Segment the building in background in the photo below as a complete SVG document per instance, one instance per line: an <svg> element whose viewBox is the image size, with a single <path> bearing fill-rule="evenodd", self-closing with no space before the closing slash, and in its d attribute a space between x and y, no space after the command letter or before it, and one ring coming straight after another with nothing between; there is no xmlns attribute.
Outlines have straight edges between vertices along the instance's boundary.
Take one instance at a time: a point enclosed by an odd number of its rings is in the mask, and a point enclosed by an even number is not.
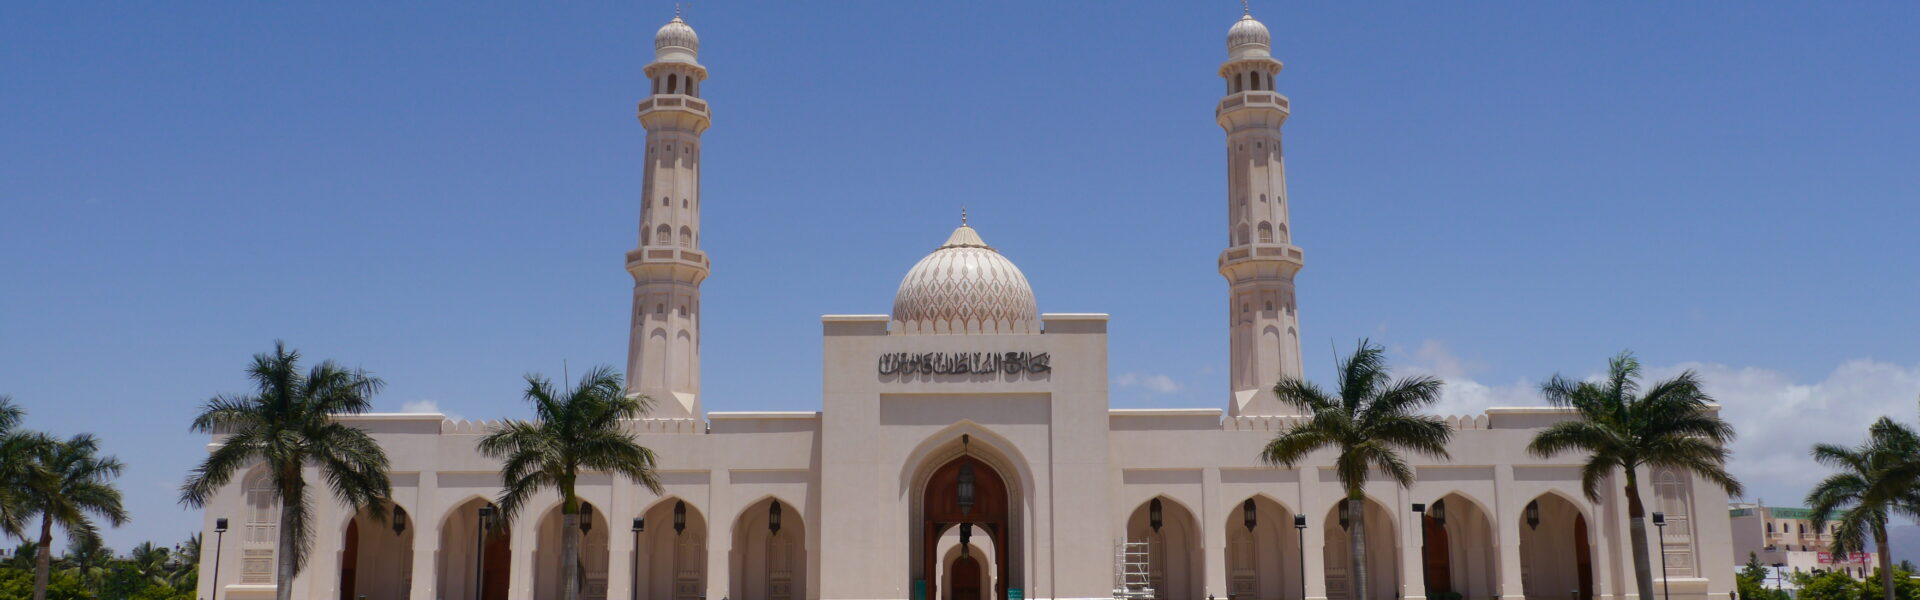
<svg viewBox="0 0 1920 600"><path fill-rule="evenodd" d="M1858 579L1870 576L1877 563L1878 553L1858 552L1847 555L1833 555L1830 547L1833 537L1828 523L1813 521L1808 508L1770 507L1752 503L1732 503L1728 513L1733 536L1734 559L1743 565L1751 553L1764 565L1788 572L1842 571Z"/></svg>

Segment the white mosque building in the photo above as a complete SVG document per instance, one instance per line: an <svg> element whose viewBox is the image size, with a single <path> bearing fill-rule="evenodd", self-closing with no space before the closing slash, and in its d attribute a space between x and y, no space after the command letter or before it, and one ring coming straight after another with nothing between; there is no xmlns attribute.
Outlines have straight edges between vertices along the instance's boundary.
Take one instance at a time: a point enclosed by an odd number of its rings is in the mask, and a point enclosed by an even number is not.
<svg viewBox="0 0 1920 600"><path fill-rule="evenodd" d="M711 121L696 33L678 17L657 32L651 94L637 105L647 137L639 242L625 259L633 280L629 387L656 400L656 411L629 428L661 458L663 494L606 475L583 477L582 492L591 505L579 572L586 598L646 600L923 600L1135 598L1281 600L1354 600L1341 495L1328 454L1295 468L1266 467L1256 458L1266 441L1304 417L1268 392L1281 377L1302 374L1293 278L1304 264L1302 249L1291 243L1281 133L1289 113L1266 27L1247 15L1229 28L1217 120L1225 133L1228 191L1223 201L1229 243L1217 259L1227 285L1232 394L1225 409L1114 409L1109 404L1107 314L1041 312L1022 271L964 223L903 277L890 315L823 315L823 395L817 412L706 412L700 393L700 288L711 263L700 243L701 138ZM1413 457L1418 481L1405 489L1384 478L1367 485L1369 600L1635 599L1626 504L1616 484L1596 503L1581 494L1579 457L1537 459L1523 450L1535 432L1569 413L1525 406L1445 419L1456 430L1449 461ZM480 524L499 488L498 464L473 450L494 421L452 421L438 414L373 414L342 418L372 433L391 456L397 520L379 523L349 507L321 502L309 566L292 582L295 599L521 600L559 597L559 498L550 493L521 516L486 534ZM1645 472L1650 503L1669 523L1655 541L1674 600L1724 600L1734 588L1726 494L1682 472ZM213 549L217 523L227 522L218 555L202 561L200 598L267 598L273 594L277 508L258 470L239 478L206 505L203 535Z"/></svg>

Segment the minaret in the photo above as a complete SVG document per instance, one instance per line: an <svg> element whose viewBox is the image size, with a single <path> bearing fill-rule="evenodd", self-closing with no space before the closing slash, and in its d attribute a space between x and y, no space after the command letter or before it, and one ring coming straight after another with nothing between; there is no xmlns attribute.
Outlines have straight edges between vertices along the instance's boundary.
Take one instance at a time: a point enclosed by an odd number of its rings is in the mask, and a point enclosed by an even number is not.
<svg viewBox="0 0 1920 600"><path fill-rule="evenodd" d="M651 95L638 104L638 118L647 131L639 248L627 253L626 264L635 281L627 379L629 390L648 396L655 402L651 418L698 418L702 413L699 399L700 285L710 272L709 258L699 249L700 227L699 165L701 136L711 123L707 103L699 98L700 85L708 73L697 61L698 39L693 29L677 15L655 34L656 59L644 68L651 81Z"/></svg>
<svg viewBox="0 0 1920 600"><path fill-rule="evenodd" d="M1226 95L1216 109L1216 119L1226 133L1228 164L1227 207L1228 247L1219 257L1220 272L1230 283L1231 371L1231 416L1266 416L1299 414L1278 402L1271 390L1282 376L1299 377L1302 373L1293 277L1303 265L1302 251L1290 242L1281 128L1289 114L1289 100L1274 91L1274 77L1284 65L1271 57L1270 34L1264 25L1247 14L1230 28L1228 38L1229 59L1218 69L1226 84Z"/></svg>

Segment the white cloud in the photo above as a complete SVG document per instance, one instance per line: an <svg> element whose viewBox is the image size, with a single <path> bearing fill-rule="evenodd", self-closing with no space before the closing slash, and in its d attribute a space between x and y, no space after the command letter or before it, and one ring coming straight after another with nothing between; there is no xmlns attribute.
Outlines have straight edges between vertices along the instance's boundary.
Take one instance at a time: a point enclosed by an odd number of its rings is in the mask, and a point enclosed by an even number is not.
<svg viewBox="0 0 1920 600"><path fill-rule="evenodd" d="M443 411L438 405L436 401L428 399L420 399L404 402L401 408L401 412L406 413L440 413L449 418L458 420L460 416Z"/></svg>
<svg viewBox="0 0 1920 600"><path fill-rule="evenodd" d="M1142 387L1150 391L1161 394L1171 394L1179 391L1183 388L1179 383L1168 376L1163 374L1141 374L1128 372L1118 376L1115 380L1115 384L1122 387Z"/></svg>

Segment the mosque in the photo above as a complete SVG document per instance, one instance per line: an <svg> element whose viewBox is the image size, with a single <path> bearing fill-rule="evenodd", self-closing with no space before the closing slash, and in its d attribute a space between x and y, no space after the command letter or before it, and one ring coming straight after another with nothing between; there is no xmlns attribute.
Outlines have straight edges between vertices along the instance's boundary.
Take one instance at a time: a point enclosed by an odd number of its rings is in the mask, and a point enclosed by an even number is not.
<svg viewBox="0 0 1920 600"><path fill-rule="evenodd" d="M1345 508L1329 455L1295 468L1268 467L1256 459L1264 443L1304 417L1268 392L1281 377L1302 374L1293 277L1304 266L1303 250L1291 243L1280 131L1290 113L1267 28L1249 14L1228 29L1216 116L1227 145L1226 245L1217 262L1226 283L1232 395L1223 409L1116 409L1109 406L1107 314L1041 312L1022 271L965 223L904 275L889 315L825 315L821 409L803 412L706 412L700 393L700 288L711 262L700 242L700 143L711 117L695 30L677 16L657 32L650 93L637 107L647 138L638 245L624 261L634 280L628 372L630 389L655 399L654 414L628 424L641 443L659 453L664 494L600 474L580 482L590 506L577 573L559 573L559 498L550 492L512 522L490 527L500 468L473 448L496 421L455 421L438 414L369 414L341 418L373 433L392 459L396 518L384 522L324 500L316 509L315 540L307 567L292 583L296 599L520 600L558 598L562 576L574 576L592 600L931 600L1142 598L1173 600L1354 600ZM1405 489L1384 478L1366 485L1368 600L1636 599L1625 502L1616 484L1596 503L1582 495L1578 458L1537 459L1523 451L1534 432L1569 413L1542 406L1445 417L1455 432L1450 461L1414 457L1418 482ZM1683 473L1659 470L1642 474L1651 510L1664 512L1667 524L1653 541L1673 600L1725 600L1734 587L1726 494ZM200 598L268 598L274 593L277 507L262 472L242 476L206 505L203 533L218 557L202 561Z"/></svg>

